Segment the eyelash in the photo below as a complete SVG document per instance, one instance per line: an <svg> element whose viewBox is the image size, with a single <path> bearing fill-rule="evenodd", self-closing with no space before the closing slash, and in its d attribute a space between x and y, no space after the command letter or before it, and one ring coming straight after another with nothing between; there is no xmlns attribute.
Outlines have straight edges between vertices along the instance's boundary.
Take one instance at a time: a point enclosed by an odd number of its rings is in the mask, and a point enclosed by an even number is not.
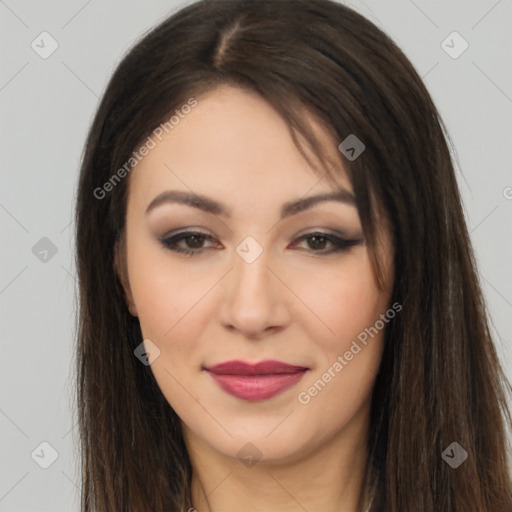
<svg viewBox="0 0 512 512"><path fill-rule="evenodd" d="M195 236L201 239L212 241L214 237L198 231L186 231L160 240L164 248L188 256L193 256L201 253L207 248L193 249L185 249L177 247L177 243L181 241ZM347 251L351 247L357 245L363 241L361 240L346 240L331 234L322 232L311 232L298 238L297 241L300 242L315 237L325 239L331 243L334 247L327 251L318 251L312 250L313 253L318 253L321 255L327 255L339 252Z"/></svg>

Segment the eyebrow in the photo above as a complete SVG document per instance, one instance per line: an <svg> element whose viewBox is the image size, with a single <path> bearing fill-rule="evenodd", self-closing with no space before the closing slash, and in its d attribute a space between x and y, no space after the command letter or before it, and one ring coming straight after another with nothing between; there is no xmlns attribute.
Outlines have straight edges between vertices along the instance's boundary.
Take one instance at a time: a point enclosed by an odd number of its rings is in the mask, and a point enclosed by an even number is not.
<svg viewBox="0 0 512 512"><path fill-rule="evenodd" d="M146 209L146 214L162 204L173 203L181 204L196 208L213 214L230 218L231 214L226 206L207 196L185 191L168 190L170 191L165 191L154 198ZM356 207L356 200L354 195L346 189L340 189L335 192L320 194L287 202L282 205L281 212L281 219L294 215L311 208L319 203L329 201L334 201Z"/></svg>

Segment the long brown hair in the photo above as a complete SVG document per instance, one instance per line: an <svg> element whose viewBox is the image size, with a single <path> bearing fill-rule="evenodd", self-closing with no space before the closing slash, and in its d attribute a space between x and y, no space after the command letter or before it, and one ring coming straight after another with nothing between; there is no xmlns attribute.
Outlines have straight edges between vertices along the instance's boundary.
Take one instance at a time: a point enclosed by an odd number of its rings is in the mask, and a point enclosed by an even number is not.
<svg viewBox="0 0 512 512"><path fill-rule="evenodd" d="M365 150L356 160L342 158L357 199L358 212L378 276L380 266L375 250L377 230L384 211L392 231L396 274L391 301L400 303L403 309L386 330L383 358L373 391L367 472L379 484L371 512L502 512L512 510L512 485L508 466L506 424L512 424L505 393L510 390L494 348L449 148L451 141L428 92L411 63L391 39L376 26L350 8L328 0L203 0L185 7L145 35L122 60L112 76L88 134L79 181L76 214L76 244L79 285L79 310L77 352L77 406L80 435L83 512L182 511L192 506L190 496L191 466L176 414L163 396L148 366L142 365L132 352L143 341L139 321L130 315L114 264L114 249L124 231L129 175L104 187L151 132L182 104L221 84L232 84L261 94L285 119L301 153L300 135L322 160L322 151L302 113L303 107L315 115L340 143L353 133L365 144ZM454 470L441 455L455 441L468 453L468 458ZM335 176L335 166L326 166L325 176Z"/></svg>

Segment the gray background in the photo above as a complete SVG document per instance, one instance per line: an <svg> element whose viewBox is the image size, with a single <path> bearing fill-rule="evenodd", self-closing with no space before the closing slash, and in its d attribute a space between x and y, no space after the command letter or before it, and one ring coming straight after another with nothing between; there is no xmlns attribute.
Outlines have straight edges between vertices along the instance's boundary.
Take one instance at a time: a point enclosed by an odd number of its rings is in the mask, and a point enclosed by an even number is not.
<svg viewBox="0 0 512 512"><path fill-rule="evenodd" d="M0 226L2 235L0 282L0 306L2 325L0 375L0 511L78 511L79 482L76 467L75 423L71 412L75 305L75 271L73 263L72 215L78 167L87 130L109 76L125 51L147 30L186 2L160 1L30 1L0 0L1 68L0 78L1 152ZM399 44L424 79L455 143L460 166L458 177L499 351L509 378L512 378L512 289L512 177L510 157L512 138L512 0L442 1L374 1L346 3L371 19ZM457 58L450 57L440 44L455 30L469 43L469 48ZM39 35L46 30L58 43L58 49L45 60L30 47L34 40L42 47ZM47 470L38 464L51 462L51 450L41 443L48 442L59 455ZM453 53L461 48L460 41L447 39ZM52 243L58 252L44 252Z"/></svg>

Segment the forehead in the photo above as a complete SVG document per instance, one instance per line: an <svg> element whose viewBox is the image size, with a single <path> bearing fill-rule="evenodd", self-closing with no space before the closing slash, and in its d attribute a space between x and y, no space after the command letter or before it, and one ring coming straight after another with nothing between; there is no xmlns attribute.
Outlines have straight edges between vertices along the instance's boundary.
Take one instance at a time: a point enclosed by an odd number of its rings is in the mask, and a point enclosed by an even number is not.
<svg viewBox="0 0 512 512"><path fill-rule="evenodd" d="M156 144L135 168L130 178L135 188L147 186L158 179L187 180L186 185L207 187L222 182L233 187L257 187L264 182L267 187L293 189L304 194L313 186L321 188L316 192L332 190L334 186L325 179L319 181L322 176L320 163L306 145L301 145L311 161L318 163L320 171L315 171L299 151L292 138L289 127L283 118L258 94L230 86L223 85L196 98L197 104L191 109L181 112L179 117L175 115L173 126L168 125L158 139L152 136ZM308 119L315 134L325 148L325 154L338 164L338 181L344 188L351 190L350 184L342 167L335 140L311 115Z"/></svg>

